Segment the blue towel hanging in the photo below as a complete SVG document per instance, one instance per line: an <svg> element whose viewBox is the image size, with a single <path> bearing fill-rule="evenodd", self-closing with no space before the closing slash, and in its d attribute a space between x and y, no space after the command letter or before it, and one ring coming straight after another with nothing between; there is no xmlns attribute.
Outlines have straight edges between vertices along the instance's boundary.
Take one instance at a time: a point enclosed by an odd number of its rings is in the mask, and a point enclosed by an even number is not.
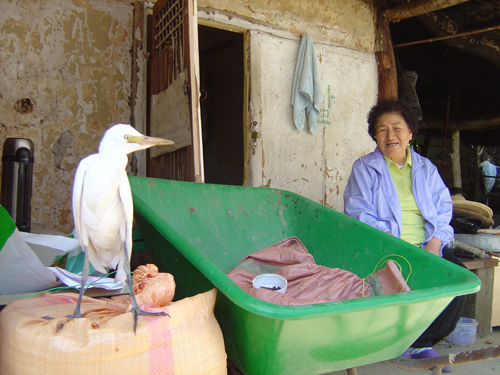
<svg viewBox="0 0 500 375"><path fill-rule="evenodd" d="M292 92L293 117L295 125L300 132L303 128L307 118L310 132L314 134L317 124L317 120L320 114L320 104L323 100L323 96L321 90L313 41L309 34L303 34L294 77Z"/></svg>

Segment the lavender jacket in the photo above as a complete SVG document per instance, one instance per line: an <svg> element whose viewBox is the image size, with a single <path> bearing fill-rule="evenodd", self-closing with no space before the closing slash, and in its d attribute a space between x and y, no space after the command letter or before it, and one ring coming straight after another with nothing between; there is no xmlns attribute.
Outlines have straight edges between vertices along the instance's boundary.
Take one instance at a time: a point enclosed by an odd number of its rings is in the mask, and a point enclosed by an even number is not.
<svg viewBox="0 0 500 375"><path fill-rule="evenodd" d="M400 238L402 225L402 213L396 189L386 162L381 151L377 147L373 152L360 158L354 162L350 176L343 196L344 200L344 213L369 225ZM416 203L426 221L425 228L426 239L421 246L423 248L432 237L438 238L441 242L441 251L452 240L454 233L453 229L449 224L452 217L452 202L451 197L434 164L428 159L410 149L412 164L412 181L413 191Z"/></svg>

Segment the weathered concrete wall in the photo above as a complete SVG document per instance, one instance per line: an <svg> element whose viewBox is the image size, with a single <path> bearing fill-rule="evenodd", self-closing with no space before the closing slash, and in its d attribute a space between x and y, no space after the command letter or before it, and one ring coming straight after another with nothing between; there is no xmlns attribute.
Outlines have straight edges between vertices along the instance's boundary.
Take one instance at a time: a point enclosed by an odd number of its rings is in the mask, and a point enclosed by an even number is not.
<svg viewBox="0 0 500 375"><path fill-rule="evenodd" d="M322 112L315 134L310 134L307 125L300 133L295 126L292 117L291 95L295 66L300 43L257 32L251 34L252 72L259 70L260 74L252 75L252 84L251 98L251 111L262 134L255 153L250 159L251 185L281 188L299 193L307 197L340 211L343 209L342 195L353 163L356 158L374 149L374 143L367 133L366 114L377 99L377 78L376 63L373 55L354 51L343 48L317 44L315 49L317 54L321 85L324 98L321 108Z"/></svg>
<svg viewBox="0 0 500 375"><path fill-rule="evenodd" d="M353 161L374 147L366 132L366 112L376 99L376 72L373 51L374 42L373 7L371 0L294 1L288 0L198 0L199 14L203 20L250 30L250 84L251 90L250 119L257 121L262 136L249 162L250 178L247 184L290 189L336 209L342 210L341 196ZM110 124L131 121L131 50L133 34L133 7L126 0L54 0L50 1L2 0L0 6L0 143L8 137L30 138L35 145L32 221L69 233L73 226L71 212L71 190L76 167L80 159L96 151L100 136ZM300 42L300 35L307 32L315 40L324 97L323 116L315 135L297 131L292 123L290 102L292 81ZM19 113L14 104L25 97L34 105L29 113ZM138 98L137 105L143 107L145 102ZM143 65L139 74L144 77Z"/></svg>
<svg viewBox="0 0 500 375"><path fill-rule="evenodd" d="M374 43L373 16L373 0L271 0L197 0L199 7L235 14L244 19L248 19L279 30L285 30L297 36L307 32L313 39L338 44L354 49L372 52Z"/></svg>
<svg viewBox="0 0 500 375"><path fill-rule="evenodd" d="M375 144L368 135L366 116L377 97L377 69L373 51L375 35L371 2L339 0L327 1L277 1L273 2L253 0L246 1L198 0L199 7L204 6L198 13L199 19L218 27L228 26L249 32L249 85L250 89L249 122L256 121L261 137L256 143L255 152L249 152L247 185L280 188L296 192L340 211L344 210L342 195L354 160L374 149ZM293 122L291 101L293 81L301 39L303 33L309 33L314 41L324 101L321 106L322 113L314 136L306 130L299 132Z"/></svg>
<svg viewBox="0 0 500 375"><path fill-rule="evenodd" d="M35 154L32 206L32 223L37 223L69 233L73 227L71 211L71 190L76 167L80 159L96 151L101 135L110 124L121 122L130 123L131 111L129 103L131 91L131 56L133 9L127 2L115 0L59 0L43 1L21 0L1 0L0 5L0 125L0 140L2 144L7 137L29 138L34 142ZM16 101L23 98L29 98L34 107L30 113L19 113L13 108Z"/></svg>

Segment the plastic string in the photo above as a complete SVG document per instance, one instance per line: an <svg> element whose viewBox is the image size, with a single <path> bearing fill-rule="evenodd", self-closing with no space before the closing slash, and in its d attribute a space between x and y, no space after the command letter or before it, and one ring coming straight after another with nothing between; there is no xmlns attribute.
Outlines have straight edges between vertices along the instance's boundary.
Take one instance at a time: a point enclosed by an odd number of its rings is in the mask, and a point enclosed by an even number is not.
<svg viewBox="0 0 500 375"><path fill-rule="evenodd" d="M362 297L365 298L364 290L365 288L366 278L374 275L378 271L384 267L388 262L392 260L396 265L403 276L402 268L400 264L396 261L392 259L386 259L392 257L398 257L403 259L408 265L409 269L409 272L405 280L406 285L412 273L412 268L410 262L404 257L400 255L396 254L389 254L380 259L379 261L375 267L374 266L374 271L365 278L362 278ZM398 282L395 288L396 293L400 282L398 277ZM404 286L402 286L401 292L404 290Z"/></svg>

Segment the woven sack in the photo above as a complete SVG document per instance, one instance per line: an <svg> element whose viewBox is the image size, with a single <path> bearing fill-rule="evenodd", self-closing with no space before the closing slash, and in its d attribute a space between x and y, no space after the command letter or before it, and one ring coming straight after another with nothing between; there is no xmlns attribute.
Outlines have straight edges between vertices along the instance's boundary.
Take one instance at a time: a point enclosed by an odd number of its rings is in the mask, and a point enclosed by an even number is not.
<svg viewBox="0 0 500 375"><path fill-rule="evenodd" d="M226 355L221 331L213 313L217 289L159 307L152 303L141 305L145 311L165 311L171 316L139 316L136 334L133 329L133 313L127 313L128 296L96 299L84 297L82 301L82 312L86 317L70 320L65 317L73 312L78 295L74 293L44 294L37 297L13 301L0 312L0 375L44 374L99 375L171 374L176 375L227 374ZM53 320L41 319L49 315ZM62 329L56 331L62 323Z"/></svg>

